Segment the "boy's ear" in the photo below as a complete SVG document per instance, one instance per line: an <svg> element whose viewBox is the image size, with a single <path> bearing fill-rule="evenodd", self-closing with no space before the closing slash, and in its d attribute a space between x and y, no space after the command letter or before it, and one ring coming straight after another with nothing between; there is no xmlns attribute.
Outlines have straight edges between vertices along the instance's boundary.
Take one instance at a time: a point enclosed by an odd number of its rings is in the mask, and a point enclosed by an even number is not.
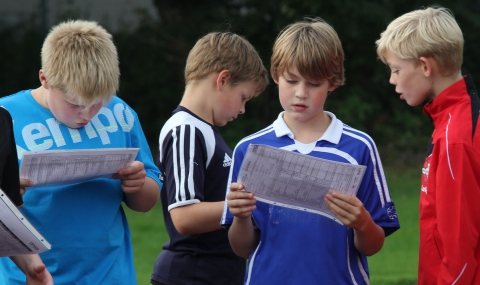
<svg viewBox="0 0 480 285"><path fill-rule="evenodd" d="M231 72L228 70L223 70L217 75L216 82L216 86L219 91L223 91L222 90L228 83L231 78Z"/></svg>
<svg viewBox="0 0 480 285"><path fill-rule="evenodd" d="M434 63L434 59L430 57L420 57L419 59L419 63L421 66L423 72L426 77L430 77L432 74L433 70L432 70Z"/></svg>
<svg viewBox="0 0 480 285"><path fill-rule="evenodd" d="M327 90L330 92L334 91L338 86L339 85L330 85L329 89Z"/></svg>
<svg viewBox="0 0 480 285"><path fill-rule="evenodd" d="M44 70L40 70L39 75L39 77L42 87L46 89L49 89L49 86L48 81L43 71Z"/></svg>

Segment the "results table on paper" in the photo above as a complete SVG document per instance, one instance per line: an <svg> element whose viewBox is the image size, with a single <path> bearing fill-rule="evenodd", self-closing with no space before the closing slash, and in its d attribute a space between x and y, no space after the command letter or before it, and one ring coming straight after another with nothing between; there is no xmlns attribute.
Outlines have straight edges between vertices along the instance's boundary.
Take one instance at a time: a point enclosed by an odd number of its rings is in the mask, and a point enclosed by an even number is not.
<svg viewBox="0 0 480 285"><path fill-rule="evenodd" d="M125 167L131 164L135 158L138 152L139 148L122 148L118 149L110 148L108 149L65 150L63 151L48 151L25 153L22 162L20 173L21 178L25 178L31 180L36 185L55 184L70 183L110 175L117 172L121 168Z"/></svg>
<svg viewBox="0 0 480 285"><path fill-rule="evenodd" d="M239 182L243 183L246 191L254 191L256 199L272 204L317 213L336 220L324 201L324 197L327 193L335 191L355 196L363 177L366 167L361 165L355 165L328 160L268 146L252 144L248 149L239 173Z"/></svg>

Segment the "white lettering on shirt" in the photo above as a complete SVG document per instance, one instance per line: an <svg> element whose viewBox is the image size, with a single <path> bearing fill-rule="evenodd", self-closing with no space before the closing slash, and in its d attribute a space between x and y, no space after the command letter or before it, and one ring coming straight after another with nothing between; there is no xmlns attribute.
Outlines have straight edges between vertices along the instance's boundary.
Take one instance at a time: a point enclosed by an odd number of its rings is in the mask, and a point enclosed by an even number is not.
<svg viewBox="0 0 480 285"><path fill-rule="evenodd" d="M52 118L47 119L44 123L39 122L29 124L23 127L21 134L27 150L17 145L17 149L18 159L22 159L24 151L36 151L47 150L53 147L54 143L58 147L64 146L70 143L79 143L83 140L94 139L99 137L103 145L107 145L111 143L109 134L120 131L119 124L123 132L130 132L134 126L135 118L131 110L127 108L125 104L118 103L113 107L113 111L103 106L98 113L84 128L84 132L80 132L79 129L75 129L67 128L68 133L62 132L60 124L56 119Z"/></svg>

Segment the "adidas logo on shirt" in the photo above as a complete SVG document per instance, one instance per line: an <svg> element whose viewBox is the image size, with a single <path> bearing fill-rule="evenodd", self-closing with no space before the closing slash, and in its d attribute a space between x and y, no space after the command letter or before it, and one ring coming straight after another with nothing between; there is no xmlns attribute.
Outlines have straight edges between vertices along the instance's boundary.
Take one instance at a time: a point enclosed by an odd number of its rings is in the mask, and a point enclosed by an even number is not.
<svg viewBox="0 0 480 285"><path fill-rule="evenodd" d="M225 153L223 164L223 167L230 167L232 163L232 159Z"/></svg>

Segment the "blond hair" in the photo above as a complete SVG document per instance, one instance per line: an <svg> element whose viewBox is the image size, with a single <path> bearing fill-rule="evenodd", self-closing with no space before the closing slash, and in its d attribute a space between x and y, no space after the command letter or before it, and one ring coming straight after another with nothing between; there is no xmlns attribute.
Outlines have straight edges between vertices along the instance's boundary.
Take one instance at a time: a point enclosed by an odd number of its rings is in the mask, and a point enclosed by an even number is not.
<svg viewBox="0 0 480 285"><path fill-rule="evenodd" d="M42 67L49 86L65 93L87 108L95 104L108 102L117 91L119 83L119 65L116 47L112 41L112 36L103 28L95 22L76 20L61 23L52 28L45 40L41 51Z"/></svg>
<svg viewBox="0 0 480 285"><path fill-rule="evenodd" d="M345 80L344 73L344 54L341 42L337 34L333 28L321 18L307 19L303 21L291 24L284 28L278 36L273 47L273 53L271 57L271 65L270 72L273 79L278 82L278 77L286 72L289 73L293 68L297 68L298 72L304 77L309 80L322 80L326 79L331 84L335 86L339 86L343 85Z"/></svg>
<svg viewBox="0 0 480 285"><path fill-rule="evenodd" d="M229 70L231 74L230 84L235 84L248 81L255 81L257 84L256 96L265 90L268 84L268 74L264 66L262 61L254 47L244 38L236 34L229 32L212 32L199 39L189 53L186 64L185 71L185 81L186 85L190 84L195 81L203 79L215 72L220 72L223 70Z"/></svg>
<svg viewBox="0 0 480 285"><path fill-rule="evenodd" d="M397 18L389 24L387 28L376 42L378 56L386 64L386 53L390 51L402 59L411 61L416 64L420 57L432 57L437 61L440 73L446 76L452 75L459 72L461 68L463 60L463 51L464 41L462 32L450 10L442 7L428 7L428 8L416 10L405 14Z"/></svg>

